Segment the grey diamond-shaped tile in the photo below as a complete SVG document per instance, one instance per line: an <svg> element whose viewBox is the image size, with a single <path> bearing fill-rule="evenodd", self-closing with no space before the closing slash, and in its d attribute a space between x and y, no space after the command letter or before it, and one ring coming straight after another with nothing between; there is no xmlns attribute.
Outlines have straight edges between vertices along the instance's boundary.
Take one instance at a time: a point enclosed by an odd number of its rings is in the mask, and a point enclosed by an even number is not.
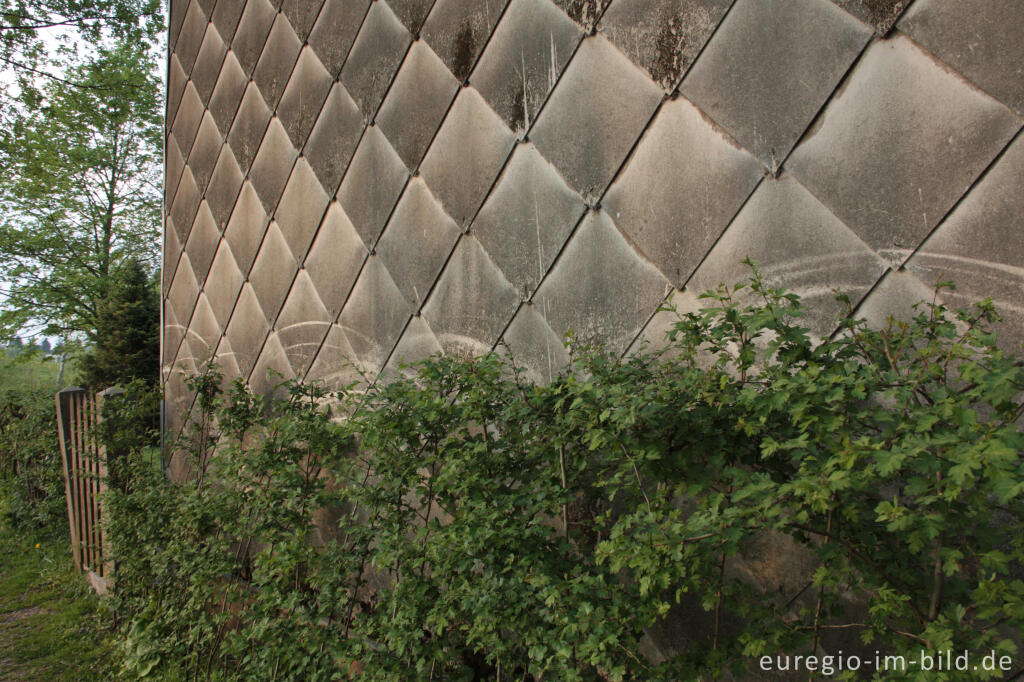
<svg viewBox="0 0 1024 682"><path fill-rule="evenodd" d="M177 320L172 307L164 303L163 309L162 342L162 362L166 372L168 366L173 363L174 358L185 334L185 329Z"/></svg>
<svg viewBox="0 0 1024 682"><path fill-rule="evenodd" d="M473 233L516 289L524 293L531 293L547 271L585 209L582 199L565 183L557 172L531 144L522 144L517 147L501 178L473 223Z"/></svg>
<svg viewBox="0 0 1024 682"><path fill-rule="evenodd" d="M220 230L224 229L229 219L244 178L229 146L223 145L205 195L207 201Z"/></svg>
<svg viewBox="0 0 1024 682"><path fill-rule="evenodd" d="M168 45L169 49L173 49L176 44L180 31L181 26L183 22L190 3L184 0L175 0L175 2L170 3L168 29Z"/></svg>
<svg viewBox="0 0 1024 682"><path fill-rule="evenodd" d="M1024 138L1020 136L945 220L936 229L907 263L907 269L916 275L925 285L933 285L942 280L955 282L956 291L943 292L943 296L953 305L965 308L990 296L1004 319L998 329L1003 335L1001 340L1006 348L1018 347L1024 336L1024 232L1020 224L1024 210Z"/></svg>
<svg viewBox="0 0 1024 682"><path fill-rule="evenodd" d="M442 209L422 179L414 178L408 185L379 241L376 251L398 288L415 309L420 307L450 253L460 233L458 226Z"/></svg>
<svg viewBox="0 0 1024 682"><path fill-rule="evenodd" d="M191 78L202 100L209 103L227 48L216 29L211 23L208 27L193 68Z"/></svg>
<svg viewBox="0 0 1024 682"><path fill-rule="evenodd" d="M339 73L360 28L371 0L326 0L314 27L309 36L309 43L333 78Z"/></svg>
<svg viewBox="0 0 1024 682"><path fill-rule="evenodd" d="M226 327L232 310L245 279L237 264L233 255L228 241L222 240L219 245L208 275L204 289L213 314L221 327Z"/></svg>
<svg viewBox="0 0 1024 682"><path fill-rule="evenodd" d="M513 0L472 74L472 84L501 116L509 127L517 132L527 130L571 57L582 34L579 28L548 0Z"/></svg>
<svg viewBox="0 0 1024 682"><path fill-rule="evenodd" d="M887 326L889 317L905 321L912 319L918 312L914 306L920 302L933 300L934 291L907 270L894 271L890 269L855 311L855 316L866 320L872 328L883 328Z"/></svg>
<svg viewBox="0 0 1024 682"><path fill-rule="evenodd" d="M738 147L712 124L687 100L679 98L665 104L641 141L624 171L608 192L603 204L613 219L647 257L678 287L682 286L762 177L764 172L755 159Z"/></svg>
<svg viewBox="0 0 1024 682"><path fill-rule="evenodd" d="M612 0L554 0L557 5L586 30L589 31L598 21Z"/></svg>
<svg viewBox="0 0 1024 682"><path fill-rule="evenodd" d="M672 89L688 69L731 5L733 0L619 0L610 7L602 18L600 30L635 63L645 69L654 81L667 91Z"/></svg>
<svg viewBox="0 0 1024 682"><path fill-rule="evenodd" d="M819 0L738 0L681 86L681 92L724 128L769 169L777 169L871 36L869 29L833 4Z"/></svg>
<svg viewBox="0 0 1024 682"><path fill-rule="evenodd" d="M300 158L296 163L275 214L275 218L296 260L302 262L323 216L329 200L312 170L304 159Z"/></svg>
<svg viewBox="0 0 1024 682"><path fill-rule="evenodd" d="M179 104L188 80L188 76L184 72L181 67L176 55L172 54L169 59L168 72L166 121L174 121Z"/></svg>
<svg viewBox="0 0 1024 682"><path fill-rule="evenodd" d="M604 211L589 213L534 297L536 307L557 335L563 336L570 331L582 340L601 340L613 351L620 352L625 349L662 302L669 289L669 284L653 265L641 258L626 241Z"/></svg>
<svg viewBox="0 0 1024 682"><path fill-rule="evenodd" d="M169 134L166 139L165 148L164 189L164 205L166 210L170 209L185 162L175 138L173 134Z"/></svg>
<svg viewBox="0 0 1024 682"><path fill-rule="evenodd" d="M211 178L223 144L223 140L211 114L207 111L204 116L197 135L190 152L187 163L191 169L200 192L204 192Z"/></svg>
<svg viewBox="0 0 1024 682"><path fill-rule="evenodd" d="M217 2L212 13L212 20L222 38L226 41L231 42L237 28L243 10L246 4L245 0L226 0Z"/></svg>
<svg viewBox="0 0 1024 682"><path fill-rule="evenodd" d="M201 8L204 14L208 17L210 16L216 2L216 0L198 0Z"/></svg>
<svg viewBox="0 0 1024 682"><path fill-rule="evenodd" d="M253 74L253 78L271 109L275 108L284 90L303 44L296 35L294 30L283 14L278 14L273 25Z"/></svg>
<svg viewBox="0 0 1024 682"><path fill-rule="evenodd" d="M170 214L174 225L178 232L178 236L181 243L186 240L201 199L201 196L190 169L186 167L178 184L174 201L171 206Z"/></svg>
<svg viewBox="0 0 1024 682"><path fill-rule="evenodd" d="M411 33L418 33L424 22L431 8L434 4L434 0L387 0L387 3Z"/></svg>
<svg viewBox="0 0 1024 682"><path fill-rule="evenodd" d="M276 332L291 365L299 375L304 374L316 354L331 324L332 318L320 299L316 289L305 270L300 270L290 291L275 325Z"/></svg>
<svg viewBox="0 0 1024 682"><path fill-rule="evenodd" d="M217 249L220 236L216 222L208 206L207 201L203 201L200 206L186 245L186 249L197 280L201 284L205 279Z"/></svg>
<svg viewBox="0 0 1024 682"><path fill-rule="evenodd" d="M410 366L441 353L442 349L439 343L427 324L422 317L417 316L411 319L379 377L379 381L387 382L402 376L409 377L415 375L415 370Z"/></svg>
<svg viewBox="0 0 1024 682"><path fill-rule="evenodd" d="M571 186L589 201L595 201L601 195L646 125L662 98L661 90L606 39L599 36L585 39L544 108L530 136L540 151L558 167Z"/></svg>
<svg viewBox="0 0 1024 682"><path fill-rule="evenodd" d="M503 339L516 366L525 369L527 378L537 383L547 383L570 363L570 358L562 340L558 337L539 313L534 305L524 305L519 311L504 334Z"/></svg>
<svg viewBox="0 0 1024 682"><path fill-rule="evenodd" d="M464 88L459 94L421 165L422 176L441 201L446 211L459 223L464 225L472 218L492 185L515 142L515 136L474 88Z"/></svg>
<svg viewBox="0 0 1024 682"><path fill-rule="evenodd" d="M242 376L235 354L226 336L222 336L214 355L215 360L221 373L223 378L222 389L229 392L231 383L237 378Z"/></svg>
<svg viewBox="0 0 1024 682"><path fill-rule="evenodd" d="M372 246L387 220L408 178L408 173L403 162L377 127L372 126L367 129L349 166L337 196L351 221L367 246Z"/></svg>
<svg viewBox="0 0 1024 682"><path fill-rule="evenodd" d="M1012 108L1020 115L1024 115L1024 24L1024 4L1016 0L961 0L957 2L937 2L933 0L923 0L914 4L900 23L900 28L929 50L969 79Z"/></svg>
<svg viewBox="0 0 1024 682"><path fill-rule="evenodd" d="M512 284L507 281L474 237L468 236L461 239L423 310L423 314L445 352L460 355L485 353L491 350L520 303L520 297Z"/></svg>
<svg viewBox="0 0 1024 682"><path fill-rule="evenodd" d="M302 51L278 107L277 112L294 145L299 149L304 144L320 112L332 83L331 77L310 48L306 47Z"/></svg>
<svg viewBox="0 0 1024 682"><path fill-rule="evenodd" d="M398 340L412 312L411 308L399 291L379 258L370 256L338 321L354 352L353 359L371 379L380 371Z"/></svg>
<svg viewBox="0 0 1024 682"><path fill-rule="evenodd" d="M408 47L412 41L412 37L385 2L374 2L370 9L341 72L341 81L368 120L372 119L402 61Z"/></svg>
<svg viewBox="0 0 1024 682"><path fill-rule="evenodd" d="M794 152L786 167L864 240L892 263L902 262L939 221L1020 126L1020 121L1008 109L952 74L904 36L871 45L843 91L829 105L820 124Z"/></svg>
<svg viewBox="0 0 1024 682"><path fill-rule="evenodd" d="M359 371L355 366L356 354L340 325L331 325L330 330L308 372L305 377L306 381L319 381L325 384L332 390L338 390L350 384L365 384Z"/></svg>
<svg viewBox="0 0 1024 682"><path fill-rule="evenodd" d="M873 27L878 35L885 36L890 30L905 9L914 0L831 0L852 14Z"/></svg>
<svg viewBox="0 0 1024 682"><path fill-rule="evenodd" d="M247 180L243 185L225 231L225 238L229 244L239 267L243 274L248 273L261 243L269 222L269 219L255 190Z"/></svg>
<svg viewBox="0 0 1024 682"><path fill-rule="evenodd" d="M741 261L748 257L755 260L768 285L784 287L802 297L807 315L801 322L819 336L826 336L833 331L842 307L835 299L834 289L845 293L855 302L861 299L888 268L883 260L789 175L784 175L776 180L768 179L762 183L687 284L687 288L699 293L714 288L720 283L731 285L748 280L752 273Z"/></svg>
<svg viewBox="0 0 1024 682"><path fill-rule="evenodd" d="M247 0L231 45L233 51L240 64L247 74L252 74L262 51L277 14L273 5L267 0Z"/></svg>
<svg viewBox="0 0 1024 682"><path fill-rule="evenodd" d="M242 376L248 376L254 365L259 351L270 328L251 285L246 282L239 296L226 331L226 336L229 342Z"/></svg>
<svg viewBox="0 0 1024 682"><path fill-rule="evenodd" d="M272 214L278 202L298 155L280 121L275 117L270 123L250 170L249 177L267 212Z"/></svg>
<svg viewBox="0 0 1024 682"><path fill-rule="evenodd" d="M248 279L259 301L265 317L269 321L273 321L277 315L291 286L299 265L292 255L287 243L276 223L272 221L268 229L254 263Z"/></svg>
<svg viewBox="0 0 1024 682"><path fill-rule="evenodd" d="M202 364L211 358L217 346L222 331L204 294L199 295L187 332L188 346L193 358L198 364Z"/></svg>
<svg viewBox="0 0 1024 682"><path fill-rule="evenodd" d="M295 31L300 42L306 40L320 12L324 0L285 0L280 6Z"/></svg>
<svg viewBox="0 0 1024 682"><path fill-rule="evenodd" d="M248 384L252 391L257 395L273 395L279 398L285 396L280 384L295 377L295 373L289 362L287 355L280 340L276 334L272 332L268 337L258 359L253 368Z"/></svg>
<svg viewBox="0 0 1024 682"><path fill-rule="evenodd" d="M481 3L476 0L437 0L422 29L421 35L460 82L467 79L477 58L492 32L508 0L498 0Z"/></svg>
<svg viewBox="0 0 1024 682"><path fill-rule="evenodd" d="M162 290L165 295L169 288L176 268L183 249L178 237L177 232L173 225L167 225L165 222L164 231L162 275ZM172 222L169 217L166 222Z"/></svg>
<svg viewBox="0 0 1024 682"><path fill-rule="evenodd" d="M228 137L228 142L242 171L247 172L250 167L262 141L272 114L255 84L250 83L243 96Z"/></svg>
<svg viewBox="0 0 1024 682"><path fill-rule="evenodd" d="M189 5L182 24L181 31L175 44L174 52L178 56L183 70L187 73L191 72L201 45L208 23L207 18L198 2L192 1Z"/></svg>
<svg viewBox="0 0 1024 682"><path fill-rule="evenodd" d="M249 80L232 51L225 56L209 105L209 110L221 131L229 131Z"/></svg>
<svg viewBox="0 0 1024 682"><path fill-rule="evenodd" d="M200 288L197 282L190 262L187 253L182 254L167 296L167 300L174 312L177 320L183 325L190 319L194 306L199 294Z"/></svg>
<svg viewBox="0 0 1024 682"><path fill-rule="evenodd" d="M685 313L700 311L702 304L692 288L685 291L673 290L667 298L664 309L658 311L648 322L641 333L630 347L627 353L632 354L643 352L666 352L669 358L677 357L681 354L667 349L671 342L668 337L669 332L682 320Z"/></svg>
<svg viewBox="0 0 1024 682"><path fill-rule="evenodd" d="M204 106L193 84L189 82L186 86L173 123L170 130L175 136L183 154L187 154L190 150L194 139L204 116Z"/></svg>
<svg viewBox="0 0 1024 682"><path fill-rule="evenodd" d="M339 203L333 201L329 207L305 262L305 268L328 311L332 320L336 318L344 304L366 258L367 249Z"/></svg>
<svg viewBox="0 0 1024 682"><path fill-rule="evenodd" d="M377 116L376 122L410 170L416 168L441 122L459 87L456 80L437 56L424 41L416 41L411 48Z"/></svg>
<svg viewBox="0 0 1024 682"><path fill-rule="evenodd" d="M357 106L340 83L334 83L304 149L304 154L328 194L335 194L344 173L360 139L364 126L363 117Z"/></svg>

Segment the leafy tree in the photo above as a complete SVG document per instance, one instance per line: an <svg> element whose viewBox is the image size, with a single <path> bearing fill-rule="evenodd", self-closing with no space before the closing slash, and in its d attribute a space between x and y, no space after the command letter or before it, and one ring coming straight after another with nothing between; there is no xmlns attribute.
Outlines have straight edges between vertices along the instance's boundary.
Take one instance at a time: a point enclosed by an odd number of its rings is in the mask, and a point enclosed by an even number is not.
<svg viewBox="0 0 1024 682"><path fill-rule="evenodd" d="M131 258L119 267L109 283L107 294L98 304L96 338L94 346L87 352L82 373L84 383L92 388L101 389L118 384L125 384L134 379L141 379L154 384L159 377L159 297L154 283L139 260Z"/></svg>
<svg viewBox="0 0 1024 682"><path fill-rule="evenodd" d="M160 0L0 0L0 70L17 75L23 87L29 86L38 75L70 84L77 82L72 75L68 78L52 75L46 67L47 54L45 37L54 31L71 32L94 41L105 35L113 35L135 43L144 37L154 38L163 26ZM93 87L83 82L82 87Z"/></svg>
<svg viewBox="0 0 1024 682"><path fill-rule="evenodd" d="M40 92L24 91L12 125L0 131L0 159L5 171L0 180L0 336L42 334L95 343L99 308L111 277L121 263L133 258L150 265L156 258L159 227L160 133L159 84L154 75L154 61L145 46L123 42L99 49L93 58L70 69L68 81L52 81Z"/></svg>

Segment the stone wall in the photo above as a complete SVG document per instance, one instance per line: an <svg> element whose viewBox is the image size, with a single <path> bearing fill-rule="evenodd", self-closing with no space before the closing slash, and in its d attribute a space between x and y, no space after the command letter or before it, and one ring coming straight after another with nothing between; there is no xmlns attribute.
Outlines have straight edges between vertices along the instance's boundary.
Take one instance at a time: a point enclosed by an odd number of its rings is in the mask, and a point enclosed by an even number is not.
<svg viewBox="0 0 1024 682"><path fill-rule="evenodd" d="M352 362L369 377L437 351L482 352L502 344L541 381L566 360L560 339L569 331L602 339L618 351L661 340L672 314L655 312L670 296L681 310L693 307L705 288L745 278L744 257L757 259L768 278L799 292L817 312L808 321L818 335L833 328L832 288L843 289L873 321L929 295L939 277L957 281L956 305L992 296L1004 313L1007 343L1024 340L1024 120L1024 3L1019 0L228 0L171 0L167 107L163 365L172 429L190 407L181 376L214 354L229 377L242 376L261 392L271 385L267 370L343 385L357 378Z"/></svg>

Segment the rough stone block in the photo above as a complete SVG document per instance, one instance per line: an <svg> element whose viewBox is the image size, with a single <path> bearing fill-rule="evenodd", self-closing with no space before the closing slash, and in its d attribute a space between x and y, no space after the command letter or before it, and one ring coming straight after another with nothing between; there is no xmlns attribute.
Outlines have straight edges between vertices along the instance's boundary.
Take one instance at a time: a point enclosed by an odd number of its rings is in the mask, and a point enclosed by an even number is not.
<svg viewBox="0 0 1024 682"><path fill-rule="evenodd" d="M898 26L918 42L969 79L1013 109L1020 115L1024 115L1024 38L1024 4L1016 0L961 0L957 2L922 0L911 7Z"/></svg>
<svg viewBox="0 0 1024 682"><path fill-rule="evenodd" d="M269 222L269 218L264 210L257 194L251 183L246 180L241 190L225 232L225 238L229 244L239 267L243 274L248 273L261 243Z"/></svg>
<svg viewBox="0 0 1024 682"><path fill-rule="evenodd" d="M602 205L623 231L675 286L682 287L762 177L763 168L707 119L687 100L680 98L665 104L645 134L623 172L609 190Z"/></svg>
<svg viewBox="0 0 1024 682"><path fill-rule="evenodd" d="M435 194L439 197L447 213L461 225L465 225L472 219L505 162L515 142L513 134L473 88L464 88L459 94L421 165L422 176Z"/></svg>
<svg viewBox="0 0 1024 682"><path fill-rule="evenodd" d="M374 379L386 362L409 320L412 310L393 281L379 258L371 256L367 261L338 320L354 354L351 359L370 380Z"/></svg>
<svg viewBox="0 0 1024 682"><path fill-rule="evenodd" d="M336 192L345 171L360 140L364 127L363 117L357 106L340 83L335 82L320 112L316 123L304 148L304 154L328 194L332 195Z"/></svg>
<svg viewBox="0 0 1024 682"><path fill-rule="evenodd" d="M368 121L372 120L385 95L412 40L411 36L385 2L375 2L371 6L343 68L340 79Z"/></svg>
<svg viewBox="0 0 1024 682"><path fill-rule="evenodd" d="M784 175L777 179L767 179L760 185L687 284L687 289L698 295L723 283L730 286L749 280L753 272L740 261L749 258L754 260L767 283L774 287L781 286L801 296L807 313L800 323L810 328L819 338L829 336L843 307L835 300L834 289L843 292L855 303L861 299L887 269L885 262L791 176ZM754 300L752 292L742 300Z"/></svg>
<svg viewBox="0 0 1024 682"><path fill-rule="evenodd" d="M614 352L624 351L664 300L670 284L652 264L640 257L619 232L606 212L590 211L534 297L535 306L557 335L564 336L571 331L580 339L586 341L602 341Z"/></svg>
<svg viewBox="0 0 1024 682"><path fill-rule="evenodd" d="M305 143L319 115L332 84L332 78L311 49L307 47L302 50L276 111L294 146L301 149Z"/></svg>
<svg viewBox="0 0 1024 682"><path fill-rule="evenodd" d="M904 36L872 44L844 88L828 106L821 121L794 152L786 167L816 196L890 263L901 264L940 220L1020 127L1020 120L1004 106L952 74Z"/></svg>
<svg viewBox="0 0 1024 682"><path fill-rule="evenodd" d="M415 170L439 127L459 87L458 83L439 58L424 41L416 41L411 47L377 116L376 123L389 140L410 171Z"/></svg>
<svg viewBox="0 0 1024 682"><path fill-rule="evenodd" d="M272 323L283 305L284 299L291 286L299 265L292 255L285 239L276 223L272 221L267 231L248 278L253 290L259 301L265 318Z"/></svg>
<svg viewBox="0 0 1024 682"><path fill-rule="evenodd" d="M309 45L314 49L332 78L338 75L360 28L371 0L326 0L309 37Z"/></svg>
<svg viewBox="0 0 1024 682"><path fill-rule="evenodd" d="M490 351L519 306L520 297L511 283L507 281L475 238L467 235L461 239L423 310L423 314L445 352L460 355L474 355Z"/></svg>
<svg viewBox="0 0 1024 682"><path fill-rule="evenodd" d="M727 130L768 168L776 171L871 36L869 29L833 4L819 0L738 0L682 84L682 93Z"/></svg>
<svg viewBox="0 0 1024 682"><path fill-rule="evenodd" d="M690 67L732 3L731 0L617 0L601 18L600 30L636 64L645 69L652 79L667 91L671 91Z"/></svg>
<svg viewBox="0 0 1024 682"><path fill-rule="evenodd" d="M339 203L333 201L328 208L322 224L305 261L305 267L321 299L329 311L331 320L335 319L343 306L367 256L367 249Z"/></svg>
<svg viewBox="0 0 1024 682"><path fill-rule="evenodd" d="M275 325L276 334L282 345L291 367L300 375L305 374L327 333L333 319L321 300L309 276L304 270L300 270L297 275Z"/></svg>
<svg viewBox="0 0 1024 682"><path fill-rule="evenodd" d="M582 35L581 30L548 0L512 0L506 12L472 74L471 83L499 114L510 128L520 134L528 130L571 57Z"/></svg>
<svg viewBox="0 0 1024 682"><path fill-rule="evenodd" d="M376 251L396 285L414 309L419 309L450 254L460 232L454 220L445 213L422 179L414 178L408 185L379 241Z"/></svg>
<svg viewBox="0 0 1024 682"><path fill-rule="evenodd" d="M231 129L228 135L228 143L244 174L248 172L255 157L266 131L272 114L255 84L250 82L243 96L240 104L231 124Z"/></svg>
<svg viewBox="0 0 1024 682"><path fill-rule="evenodd" d="M508 0L493 0L482 3L477 0L436 0L421 32L422 37L440 57L457 79L462 83L467 79L478 56L491 34Z"/></svg>
<svg viewBox="0 0 1024 682"><path fill-rule="evenodd" d="M297 262L302 262L324 215L329 199L312 170L304 159L300 158L296 163L275 214L275 218Z"/></svg>
<svg viewBox="0 0 1024 682"><path fill-rule="evenodd" d="M586 208L581 197L568 186L550 163L531 144L525 143L518 146L494 190L474 221L472 228L474 234L518 292L527 295L531 294L549 268Z"/></svg>
<svg viewBox="0 0 1024 682"><path fill-rule="evenodd" d="M409 175L404 164L384 135L376 126L370 126L366 130L352 159L338 192L337 197L367 247L371 248L385 225L405 185Z"/></svg>
<svg viewBox="0 0 1024 682"><path fill-rule="evenodd" d="M273 214L290 174L298 154L292 145L279 119L275 117L270 123L249 172L249 178L257 192L268 214Z"/></svg>
<svg viewBox="0 0 1024 682"><path fill-rule="evenodd" d="M286 17L278 13L254 71L253 78L268 105L272 110L276 107L296 63L302 44Z"/></svg>
<svg viewBox="0 0 1024 682"><path fill-rule="evenodd" d="M598 36L585 39L550 97L529 136L539 150L558 167L571 186L589 202L595 202L600 198L662 99L661 91L644 72L634 65L605 38Z"/></svg>

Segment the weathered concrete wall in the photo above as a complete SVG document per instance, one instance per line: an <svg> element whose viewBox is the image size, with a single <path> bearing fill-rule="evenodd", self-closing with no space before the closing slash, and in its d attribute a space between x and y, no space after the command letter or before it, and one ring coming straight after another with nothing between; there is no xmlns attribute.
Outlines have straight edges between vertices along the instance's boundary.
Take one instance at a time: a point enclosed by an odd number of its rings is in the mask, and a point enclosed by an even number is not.
<svg viewBox="0 0 1024 682"><path fill-rule="evenodd" d="M503 341L541 380L564 361L563 333L597 335L622 352L644 339L659 342L669 314L654 314L669 295L684 309L706 288L747 276L739 260L754 257L771 280L796 290L821 312L809 320L819 335L832 328L831 289L842 288L872 320L928 295L940 275L957 281L956 304L992 296L1007 316L1007 339L1024 340L1024 120L1024 2L1017 0L239 0L172 0L168 91L163 363L172 425L187 411L189 398L178 376L215 354L225 371L266 390L268 370L341 384L353 379L350 360L372 377L396 362L436 352L484 351Z"/></svg>

